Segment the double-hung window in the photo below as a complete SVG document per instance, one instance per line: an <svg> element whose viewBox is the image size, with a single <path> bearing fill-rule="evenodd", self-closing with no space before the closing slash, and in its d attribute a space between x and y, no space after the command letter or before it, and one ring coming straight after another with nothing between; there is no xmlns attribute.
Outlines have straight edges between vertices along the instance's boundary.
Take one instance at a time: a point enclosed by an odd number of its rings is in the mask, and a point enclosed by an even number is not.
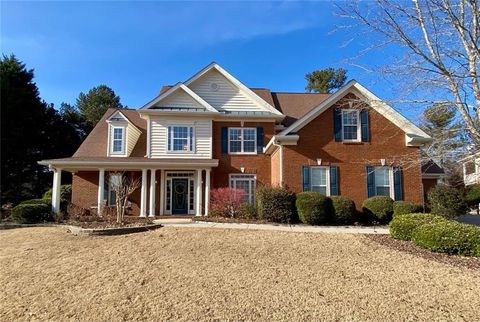
<svg viewBox="0 0 480 322"><path fill-rule="evenodd" d="M375 182L375 194L381 196L391 196L391 174L390 176L391 170L389 167L376 167L374 168Z"/></svg>
<svg viewBox="0 0 480 322"><path fill-rule="evenodd" d="M244 191L244 200L249 203L253 205L255 200L256 177L255 175L247 174L230 174L230 187L235 189L239 189Z"/></svg>
<svg viewBox="0 0 480 322"><path fill-rule="evenodd" d="M311 168L310 173L310 177L311 191L313 191L321 193L326 196L330 195L329 182L329 167L315 166Z"/></svg>
<svg viewBox="0 0 480 322"><path fill-rule="evenodd" d="M342 110L342 131L343 141L349 142L359 142L361 138L360 132L359 115L359 110L352 110L348 109L346 110Z"/></svg>
<svg viewBox="0 0 480 322"><path fill-rule="evenodd" d="M255 154L257 150L257 128L228 128L228 149L229 153L234 154Z"/></svg>
<svg viewBox="0 0 480 322"><path fill-rule="evenodd" d="M191 126L168 126L168 152L194 152L194 128Z"/></svg>
<svg viewBox="0 0 480 322"><path fill-rule="evenodd" d="M114 154L124 154L125 152L125 127L121 127L115 126L112 129L112 142L111 153Z"/></svg>

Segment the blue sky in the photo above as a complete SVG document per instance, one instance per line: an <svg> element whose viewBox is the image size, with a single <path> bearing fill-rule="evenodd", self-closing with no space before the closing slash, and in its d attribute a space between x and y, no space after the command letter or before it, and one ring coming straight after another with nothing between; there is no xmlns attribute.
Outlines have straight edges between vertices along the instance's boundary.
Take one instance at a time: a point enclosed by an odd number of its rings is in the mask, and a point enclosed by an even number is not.
<svg viewBox="0 0 480 322"><path fill-rule="evenodd" d="M115 90L124 105L137 108L156 96L162 85L185 80L210 62L214 60L249 87L265 87L277 91L304 91L305 83L304 74L312 70L329 67L342 67L347 69L349 78L355 78L379 96L386 99L396 98L394 82L381 78L376 74L350 64L347 60L357 55L368 40L355 38L344 31L333 32L337 26L347 23L334 14L334 5L328 2L105 2L1 2L1 49L4 54L13 53L35 71L35 78L43 99L58 106L62 102L74 103L79 93L99 84L106 84ZM389 51L371 54L356 63L370 66L385 62L390 56Z"/></svg>

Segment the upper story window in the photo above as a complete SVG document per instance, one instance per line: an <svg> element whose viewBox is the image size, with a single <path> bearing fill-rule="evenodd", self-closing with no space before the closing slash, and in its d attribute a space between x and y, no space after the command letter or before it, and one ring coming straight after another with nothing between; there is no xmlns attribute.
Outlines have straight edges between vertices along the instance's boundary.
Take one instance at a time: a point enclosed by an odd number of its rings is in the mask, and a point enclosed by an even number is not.
<svg viewBox="0 0 480 322"><path fill-rule="evenodd" d="M374 169L375 181L375 194L378 196L391 196L391 180L390 176L391 170L389 167L375 167Z"/></svg>
<svg viewBox="0 0 480 322"><path fill-rule="evenodd" d="M359 119L360 119L359 114L359 110L342 110L342 133L343 141L359 142L361 138Z"/></svg>
<svg viewBox="0 0 480 322"><path fill-rule="evenodd" d="M229 153L234 154L255 154L257 150L257 128L228 128L228 149Z"/></svg>
<svg viewBox="0 0 480 322"><path fill-rule="evenodd" d="M125 154L125 127L116 126L112 126L112 135L111 150L111 154L120 155Z"/></svg>
<svg viewBox="0 0 480 322"><path fill-rule="evenodd" d="M194 152L194 128L191 126L168 126L168 152Z"/></svg>

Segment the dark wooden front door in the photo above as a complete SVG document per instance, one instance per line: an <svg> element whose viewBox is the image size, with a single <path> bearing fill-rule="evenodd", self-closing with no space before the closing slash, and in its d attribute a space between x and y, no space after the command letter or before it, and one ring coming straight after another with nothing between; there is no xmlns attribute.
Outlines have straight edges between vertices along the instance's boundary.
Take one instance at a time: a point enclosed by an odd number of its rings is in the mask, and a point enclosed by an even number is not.
<svg viewBox="0 0 480 322"><path fill-rule="evenodd" d="M173 190L172 201L172 214L188 214L188 179L172 179L172 186Z"/></svg>

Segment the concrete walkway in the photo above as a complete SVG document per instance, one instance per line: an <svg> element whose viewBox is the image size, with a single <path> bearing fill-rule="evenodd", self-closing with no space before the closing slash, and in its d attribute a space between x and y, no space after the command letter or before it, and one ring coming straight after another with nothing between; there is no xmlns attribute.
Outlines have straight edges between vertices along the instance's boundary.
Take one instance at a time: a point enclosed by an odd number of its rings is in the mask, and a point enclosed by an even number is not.
<svg viewBox="0 0 480 322"><path fill-rule="evenodd" d="M297 225L254 224L240 223L219 223L213 222L193 221L189 219L159 219L153 221L156 223L160 223L165 226L170 227L206 228L236 229L257 230L279 231L296 232L323 233L340 233L363 234L389 234L388 226L379 226L375 227L371 226L367 227L359 226L319 226Z"/></svg>

